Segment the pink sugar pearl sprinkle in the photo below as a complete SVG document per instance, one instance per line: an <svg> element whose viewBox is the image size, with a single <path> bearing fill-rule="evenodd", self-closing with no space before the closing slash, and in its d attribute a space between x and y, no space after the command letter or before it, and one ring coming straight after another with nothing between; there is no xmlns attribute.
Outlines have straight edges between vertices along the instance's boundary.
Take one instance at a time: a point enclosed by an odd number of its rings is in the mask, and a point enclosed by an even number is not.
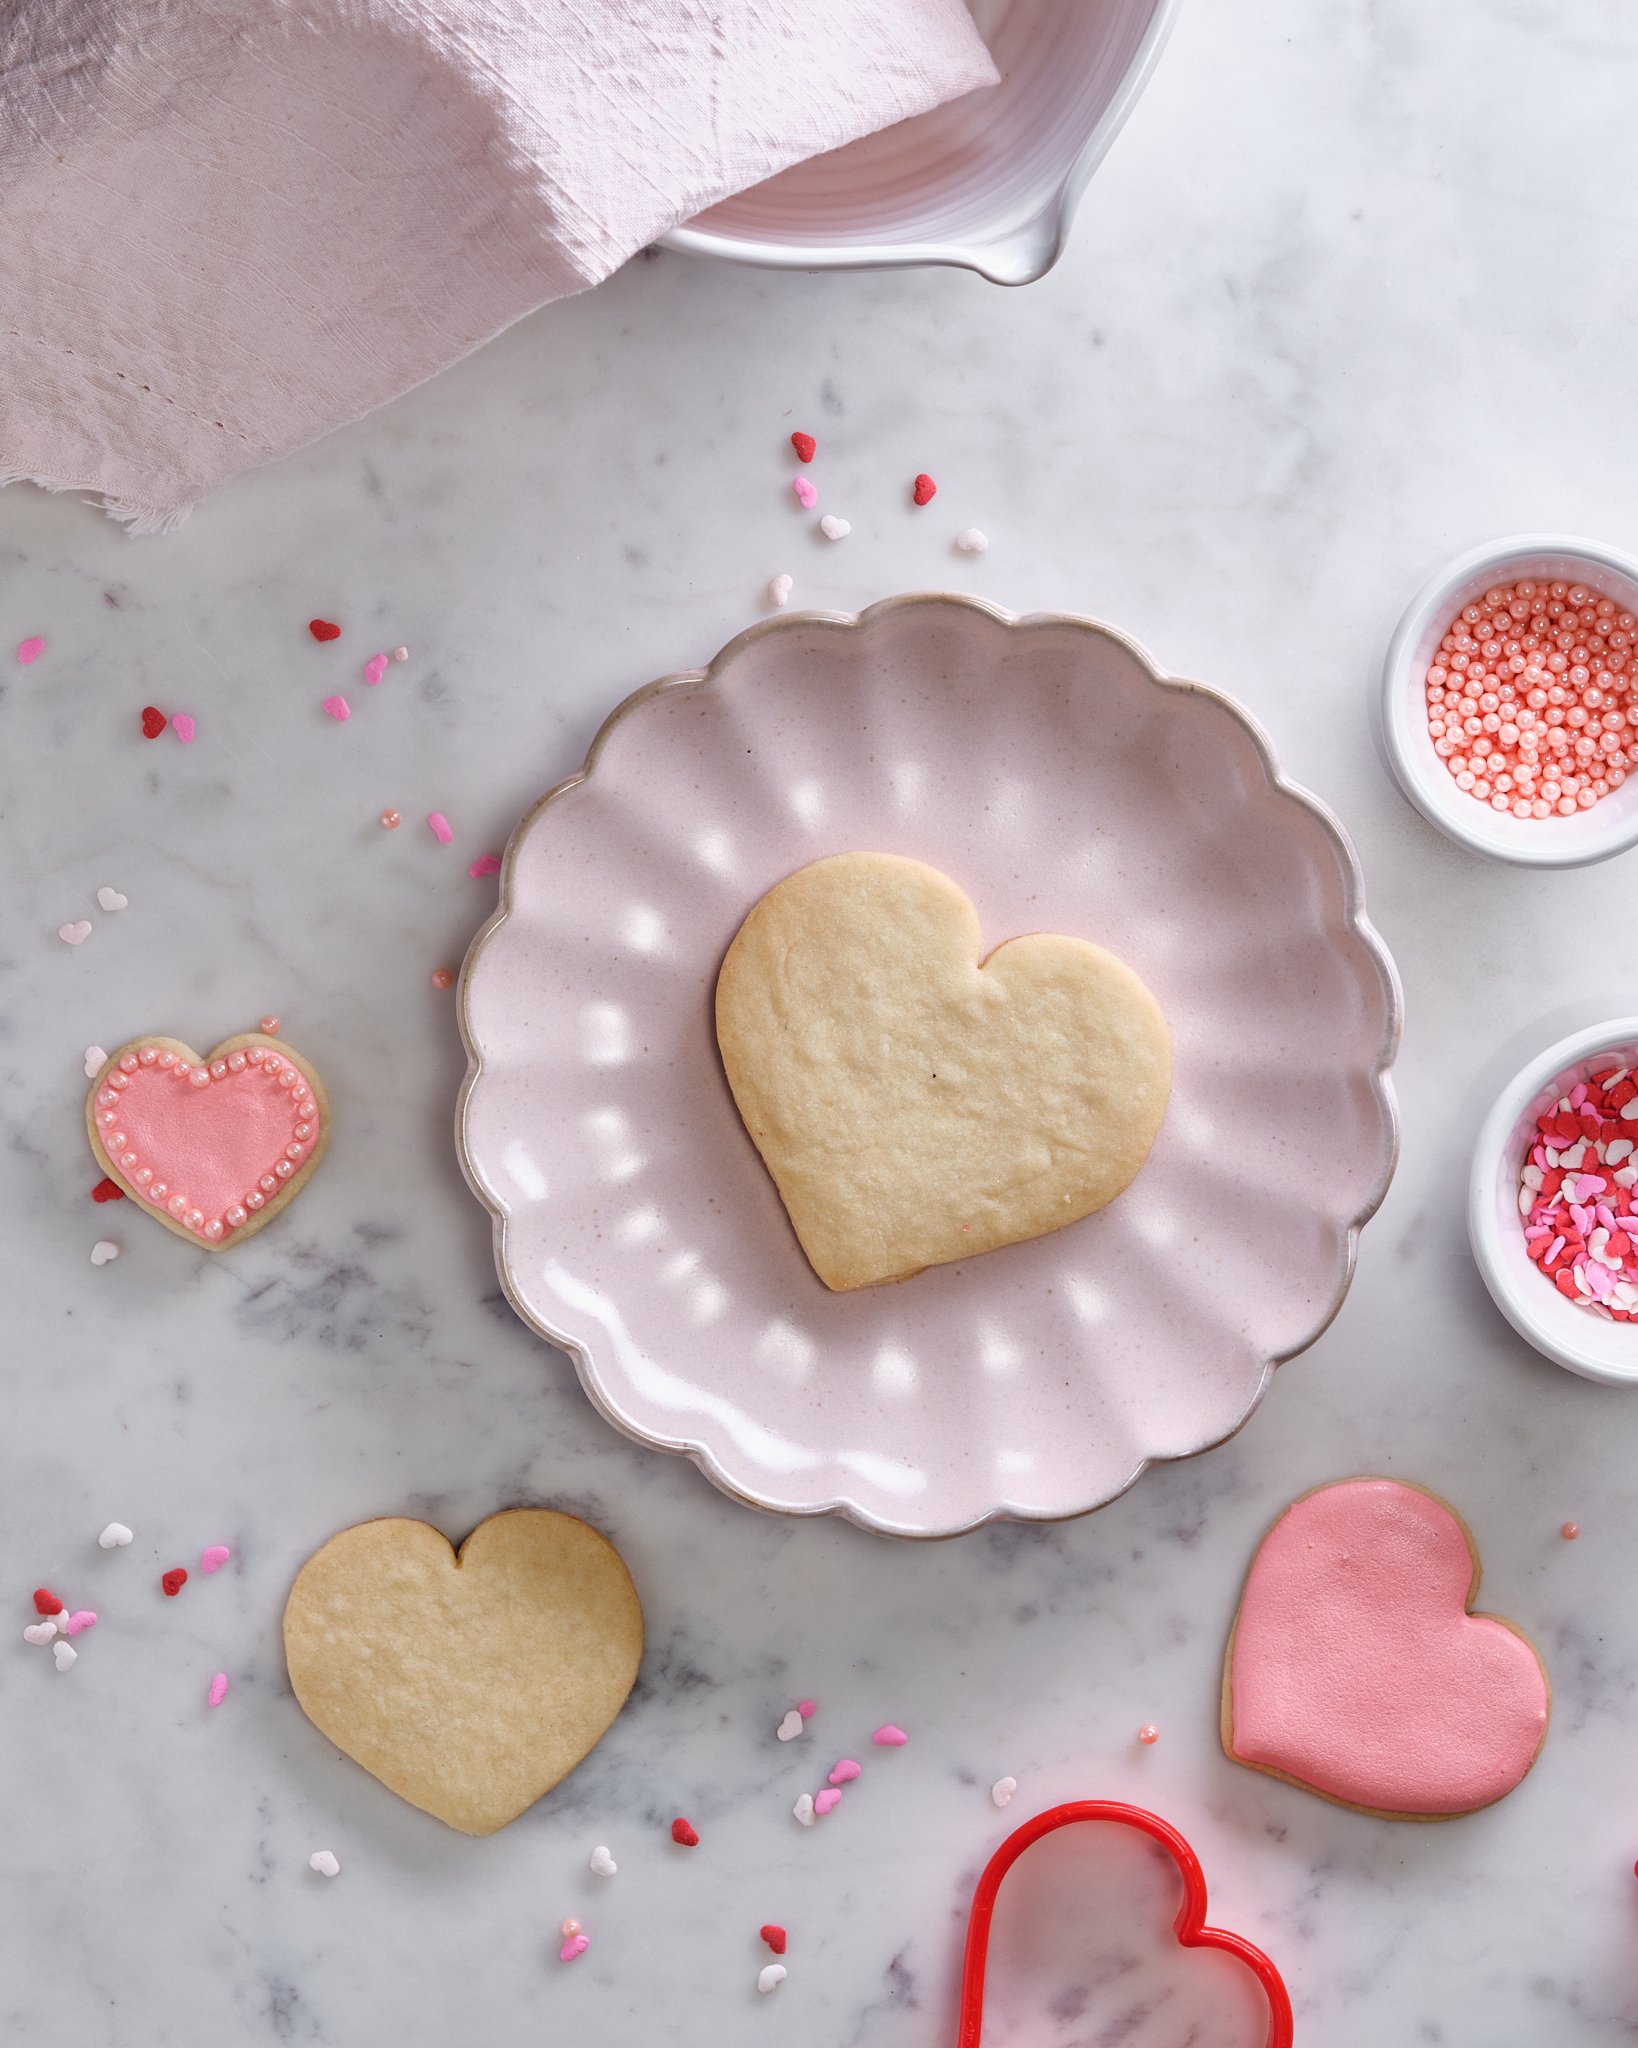
<svg viewBox="0 0 1638 2048"><path fill-rule="evenodd" d="M1589 809L1625 781L1638 747L1638 670L1633 669L1638 620L1615 601L1582 582L1522 580L1492 587L1453 617L1425 675L1429 735L1458 787L1497 812L1538 819Z"/></svg>

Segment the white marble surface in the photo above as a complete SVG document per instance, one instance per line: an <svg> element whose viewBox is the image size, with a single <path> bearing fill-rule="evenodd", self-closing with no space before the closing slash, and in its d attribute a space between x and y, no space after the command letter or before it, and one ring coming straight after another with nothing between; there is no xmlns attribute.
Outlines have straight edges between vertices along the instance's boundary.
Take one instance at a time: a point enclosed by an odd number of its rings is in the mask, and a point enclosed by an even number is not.
<svg viewBox="0 0 1638 2048"><path fill-rule="evenodd" d="M0 1659L0 2034L30 2048L478 2042L901 2048L951 2041L960 1916L977 1867L1004 1830L986 1788L1015 1774L1014 1819L1067 1794L1133 1795L1179 1821L1204 1857L1221 1920L1261 1940L1289 1974L1303 2042L1611 2048L1638 2030L1638 1624L1631 1595L1638 1401L1544 1365L1491 1312L1466 1254L1459 1210L1469 1140L1493 1084L1552 1030L1634 1007L1633 862L1577 876L1484 870L1431 835L1386 783L1367 734L1371 662L1409 588L1445 554L1508 528L1563 528L1638 543L1638 484L1626 448L1638 290L1638 25L1620 4L1325 4L1306 10L1188 8L1152 88L1092 188L1061 270L1011 296L961 274L781 278L657 258L540 317L378 417L208 503L176 538L136 543L77 503L0 493L0 643L46 634L38 665L0 667L4 912L0 957L6 1420L0 1482L12 1639ZM701 659L753 615L775 570L818 605L949 583L1011 604L1092 610L1246 701L1353 830L1406 987L1403 1163L1342 1316L1234 1442L1079 1524L907 1548L836 1525L765 1521L719 1497L690 1467L626 1446L504 1307L449 1136L461 1051L431 968L456 962L494 887L465 877L633 685ZM286 1690L277 1618L295 1564L336 1527L382 1510L426 1514L453 1534L519 1500L582 1509L625 1549L652 1626L639 1693L601 1750L554 1796L492 1840L463 1840L393 1799L316 1736ZM1367 1821L1227 1764L1216 1746L1217 1667L1238 1581L1261 1526L1303 1486L1360 1469L1397 1471L1449 1494L1484 1546L1487 1598L1535 1635L1553 1671L1556 1723L1537 1772L1496 1810L1431 1829ZM194 1254L128 1209L91 1207L80 1048L156 1027L213 1040L275 1010L328 1078L339 1110L334 1152L296 1210L232 1256ZM1198 2037L1137 1966L1121 1869L1072 1844L1013 1912L1007 2036L1038 2044L1252 2042L1244 2001L1219 1984ZM789 1821L792 1798L887 1717L912 1734L811 1834ZM39 1581L103 1614L69 1674L17 1638ZM820 433L824 500L854 531L831 546L790 505L784 434ZM235 1563L164 1601L157 1573L220 1540ZM757 1925L790 1925L789 1982L759 2000ZM136 737L147 701L198 717L194 747ZM808 1691L822 1711L803 1744L773 1742L779 1713ZM356 660L402 639L413 659L369 692ZM551 1933L573 1911L595 1946L565 1970ZM342 676L356 715L339 730L317 708ZM345 622L339 651L306 640L314 612ZM942 485L925 513L903 502L919 467ZM705 1837L690 1856L665 1837L680 1810ZM603 1840L622 1866L601 1888L584 1861ZM982 560L949 549L970 522L993 536ZM94 1547L112 1516L137 1530L129 1551ZM418 821L437 806L458 828L444 851ZM54 933L80 915L96 928L77 952ZM321 1845L344 1865L330 1884L305 1867ZM130 894L117 917L93 908L100 883Z"/></svg>

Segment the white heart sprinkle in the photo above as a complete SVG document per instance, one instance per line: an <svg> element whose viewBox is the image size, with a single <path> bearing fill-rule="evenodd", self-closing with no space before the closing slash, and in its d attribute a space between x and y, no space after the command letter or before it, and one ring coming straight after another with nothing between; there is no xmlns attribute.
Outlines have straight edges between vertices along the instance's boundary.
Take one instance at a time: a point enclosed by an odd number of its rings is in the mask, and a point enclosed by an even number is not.
<svg viewBox="0 0 1638 2048"><path fill-rule="evenodd" d="M58 937L69 946L78 947L91 934L92 926L89 921L80 920L63 925L58 929Z"/></svg>
<svg viewBox="0 0 1638 2048"><path fill-rule="evenodd" d="M787 1977L787 1967L778 1963L772 1963L763 1967L758 1976L757 1985L759 1992L770 1993L778 1989Z"/></svg>
<svg viewBox="0 0 1638 2048"><path fill-rule="evenodd" d="M110 886L105 885L98 889L96 900L103 911L111 913L121 911L128 907L128 897Z"/></svg>
<svg viewBox="0 0 1638 2048"><path fill-rule="evenodd" d="M977 554L986 551L989 545L988 537L979 529L973 527L964 530L956 536L954 544L957 550L966 553Z"/></svg>
<svg viewBox="0 0 1638 2048"><path fill-rule="evenodd" d="M97 1044L86 1047L84 1055L84 1072L87 1078L95 1078L107 1060L108 1056L105 1050Z"/></svg>
<svg viewBox="0 0 1638 2048"><path fill-rule="evenodd" d="M52 1644L52 1653L58 1671L65 1671L77 1661L78 1653L71 1644L64 1640L59 1639Z"/></svg>
<svg viewBox="0 0 1638 2048"><path fill-rule="evenodd" d="M1004 1776L996 1781L992 1787L990 1795L993 1803L998 1809L1006 1807L1011 1801L1017 1790L1017 1780L1010 1776Z"/></svg>
<svg viewBox="0 0 1638 2048"><path fill-rule="evenodd" d="M54 1620L46 1619L25 1627L23 1633L24 1639L30 1643L38 1645L51 1641L59 1633Z"/></svg>
<svg viewBox="0 0 1638 2048"><path fill-rule="evenodd" d="M827 538L834 541L846 537L851 531L851 525L847 520L831 515L825 515L819 523L822 531Z"/></svg>
<svg viewBox="0 0 1638 2048"><path fill-rule="evenodd" d="M331 1879L340 1873L339 1861L333 1852L327 1849L322 1849L313 1853L309 1859L309 1866L312 1871Z"/></svg>
<svg viewBox="0 0 1638 2048"><path fill-rule="evenodd" d="M782 608L787 604L793 589L793 578L787 574L779 574L772 578L768 586L767 594L769 602L776 607Z"/></svg>
<svg viewBox="0 0 1638 2048"><path fill-rule="evenodd" d="M801 1826L810 1827L814 1825L816 1816L813 1796L805 1791L796 1801L792 1810L793 1816Z"/></svg>
<svg viewBox="0 0 1638 2048"><path fill-rule="evenodd" d="M589 1862L589 1868L593 1873L603 1877L614 1877L618 1867L607 1845L598 1845L592 1852Z"/></svg>
<svg viewBox="0 0 1638 2048"><path fill-rule="evenodd" d="M133 1540L133 1531L121 1523L114 1521L107 1525L97 1539L99 1547L105 1550L129 1545Z"/></svg>
<svg viewBox="0 0 1638 2048"><path fill-rule="evenodd" d="M783 1717L776 1730L776 1737L781 1742L788 1742L801 1735L805 1725L801 1715L796 1709L790 1709Z"/></svg>
<svg viewBox="0 0 1638 2048"><path fill-rule="evenodd" d="M93 1266L99 1267L117 1258L120 1254L120 1248L116 1243L106 1240L99 1240L93 1246L90 1256Z"/></svg>

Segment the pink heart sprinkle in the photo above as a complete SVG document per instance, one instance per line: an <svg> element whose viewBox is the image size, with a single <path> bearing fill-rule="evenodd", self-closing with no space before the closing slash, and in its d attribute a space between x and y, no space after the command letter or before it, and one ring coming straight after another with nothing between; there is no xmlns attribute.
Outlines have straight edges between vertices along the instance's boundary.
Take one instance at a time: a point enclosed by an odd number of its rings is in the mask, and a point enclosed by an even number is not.
<svg viewBox="0 0 1638 2048"><path fill-rule="evenodd" d="M872 1739L877 1746L893 1747L904 1746L907 1742L908 1738L904 1731L893 1724L886 1724L875 1732Z"/></svg>
<svg viewBox="0 0 1638 2048"><path fill-rule="evenodd" d="M468 872L471 878L482 878L500 872L502 864L498 857L487 854L476 859L470 864Z"/></svg>
<svg viewBox="0 0 1638 2048"><path fill-rule="evenodd" d="M441 844L449 844L453 837L453 832L445 816L440 812L434 811L428 815L427 822L434 835Z"/></svg>
<svg viewBox="0 0 1638 2048"><path fill-rule="evenodd" d="M191 744L195 738L196 730L195 720L191 715L184 713L174 714L170 722L178 740L185 744Z"/></svg>
<svg viewBox="0 0 1638 2048"><path fill-rule="evenodd" d="M586 1952L590 1945L589 1939L583 1932L571 1937L564 1942L559 1952L560 1960L564 1962L571 1962Z"/></svg>
<svg viewBox="0 0 1638 2048"><path fill-rule="evenodd" d="M208 1574L214 1573L229 1561L232 1554L229 1547L220 1544L207 1547L202 1553L200 1561L202 1571Z"/></svg>
<svg viewBox="0 0 1638 2048"><path fill-rule="evenodd" d="M344 722L351 717L350 705L344 696L333 695L323 700L323 710L339 722Z"/></svg>
<svg viewBox="0 0 1638 2048"><path fill-rule="evenodd" d="M804 476L798 476L793 483L794 493L800 505L805 509L812 509L817 501L818 491L811 480Z"/></svg>
<svg viewBox="0 0 1638 2048"><path fill-rule="evenodd" d="M827 1775L830 1786L836 1787L861 1777L862 1768L857 1761L850 1758L842 1758Z"/></svg>
<svg viewBox="0 0 1638 2048"><path fill-rule="evenodd" d="M386 654L377 654L369 659L363 666L363 676L368 685L374 686L380 683L387 669L389 658Z"/></svg>
<svg viewBox="0 0 1638 2048"><path fill-rule="evenodd" d="M819 1792L814 1798L814 1810L817 1815L825 1816L842 1801L843 1795L841 1789L827 1789Z"/></svg>
<svg viewBox="0 0 1638 2048"><path fill-rule="evenodd" d="M207 1697L207 1703L212 1708L220 1707L228 1691L229 1682L226 1674L218 1671L211 1680Z"/></svg>
<svg viewBox="0 0 1638 2048"><path fill-rule="evenodd" d="M18 662L25 666L32 664L45 649L46 642L42 636L30 636L19 643L16 652Z"/></svg>
<svg viewBox="0 0 1638 2048"><path fill-rule="evenodd" d="M94 1611L86 1610L78 1610L69 1615L61 1625L63 1634L73 1636L95 1625L98 1617Z"/></svg>
<svg viewBox="0 0 1638 2048"><path fill-rule="evenodd" d="M798 1703L797 1712L805 1719L811 1718L816 1713L816 1703L811 1699L804 1699Z"/></svg>

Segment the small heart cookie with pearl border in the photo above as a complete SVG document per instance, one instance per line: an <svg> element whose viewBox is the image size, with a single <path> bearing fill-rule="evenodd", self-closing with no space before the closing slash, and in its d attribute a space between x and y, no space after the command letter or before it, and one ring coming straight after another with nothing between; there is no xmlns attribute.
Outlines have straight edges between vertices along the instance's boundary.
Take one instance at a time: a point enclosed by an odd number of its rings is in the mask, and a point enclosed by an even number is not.
<svg viewBox="0 0 1638 2048"><path fill-rule="evenodd" d="M1473 1610L1481 1572L1470 1532L1454 1508L1418 1486L1383 1478L1360 1477L1320 1487L1293 1502L1265 1535L1248 1574L1225 1657L1220 1732L1229 1758L1352 1809L1381 1818L1424 1821L1457 1817L1489 1806L1516 1788L1533 1765L1546 1738L1551 1705L1549 1677L1535 1648L1512 1622Z"/></svg>
<svg viewBox="0 0 1638 2048"><path fill-rule="evenodd" d="M983 957L978 912L955 882L937 869L900 855L854 852L819 860L779 883L756 903L727 950L716 985L715 1026L727 1080L744 1124L772 1176L804 1253L823 1284L838 1292L879 1284L1054 1231L1107 1206L1139 1173L1159 1131L1170 1090L1170 1039L1159 1005L1135 972L1111 953L1078 937L1041 933L1009 939Z"/></svg>
<svg viewBox="0 0 1638 2048"><path fill-rule="evenodd" d="M85 1113L92 1150L100 1166L125 1193L174 1233L210 1250L240 1243L270 1221L306 1185L327 1147L332 1116L321 1080L303 1056L267 1034L247 1033L228 1039L203 1057L179 1039L152 1035L133 1040L109 1054L94 1078Z"/></svg>
<svg viewBox="0 0 1638 2048"><path fill-rule="evenodd" d="M341 1750L396 1794L464 1834L489 1835L525 1811L578 1765L613 1724L635 1681L643 1647L643 1615L628 1569L608 1539L574 1516L546 1509L512 1509L486 1519L455 1549L440 1531L421 1521L391 1517L359 1524L332 1537L300 1568L287 1602L282 1630L291 1685L306 1716Z"/></svg>

